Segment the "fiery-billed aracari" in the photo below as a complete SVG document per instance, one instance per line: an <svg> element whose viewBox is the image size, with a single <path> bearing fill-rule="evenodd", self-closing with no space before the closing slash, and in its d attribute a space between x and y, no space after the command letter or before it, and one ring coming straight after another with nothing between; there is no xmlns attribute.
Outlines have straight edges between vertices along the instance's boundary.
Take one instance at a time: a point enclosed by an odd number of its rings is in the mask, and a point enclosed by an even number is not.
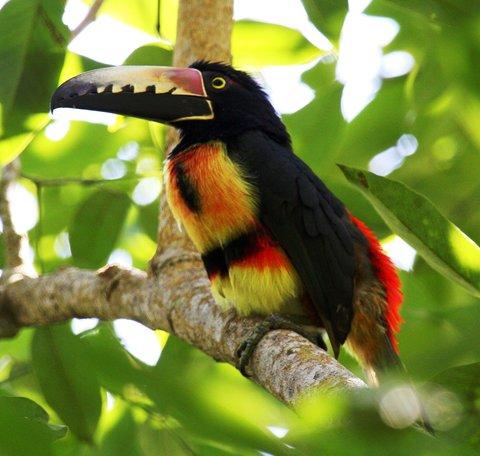
<svg viewBox="0 0 480 456"><path fill-rule="evenodd" d="M374 383L378 372L401 365L395 336L400 324L399 308L402 300L397 273L374 235L361 221L354 217L302 160L293 153L289 134L262 89L252 77L225 64L200 61L184 69L160 67L116 67L89 71L71 79L59 87L52 98L52 109L65 107L118 113L170 124L180 131L180 140L168 155L165 166L166 191L171 210L200 252L217 302L224 307L234 307L240 315L256 314L267 317L265 322L241 348L240 363L243 370L256 343L268 329L292 326L312 338L307 326L325 329L336 356L344 343L358 358Z"/></svg>

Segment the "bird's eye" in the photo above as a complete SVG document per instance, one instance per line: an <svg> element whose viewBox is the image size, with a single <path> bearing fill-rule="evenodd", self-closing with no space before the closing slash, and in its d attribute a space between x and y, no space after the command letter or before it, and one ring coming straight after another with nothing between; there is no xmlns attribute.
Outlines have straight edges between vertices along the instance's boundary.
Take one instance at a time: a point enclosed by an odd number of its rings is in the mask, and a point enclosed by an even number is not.
<svg viewBox="0 0 480 456"><path fill-rule="evenodd" d="M226 87L226 81L224 78L220 77L215 77L211 82L212 87L218 90L220 90Z"/></svg>

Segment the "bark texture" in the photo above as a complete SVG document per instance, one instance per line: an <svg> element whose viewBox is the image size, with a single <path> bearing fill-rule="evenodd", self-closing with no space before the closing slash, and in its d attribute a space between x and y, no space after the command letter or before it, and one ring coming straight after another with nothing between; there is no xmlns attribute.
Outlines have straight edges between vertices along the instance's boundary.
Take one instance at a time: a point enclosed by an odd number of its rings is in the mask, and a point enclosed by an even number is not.
<svg viewBox="0 0 480 456"><path fill-rule="evenodd" d="M212 300L206 275L196 262L182 261L177 263L170 261L163 270L159 279L142 271L113 265L94 271L66 268L50 275L33 278L16 273L3 288L1 298L4 310L17 327L43 325L65 321L73 317L93 317L109 320L119 318L128 318L136 320L154 329L162 329L177 335L219 361L235 364L235 349L249 335L258 320L237 317L233 312L222 312ZM363 387L364 383L322 350L295 333L281 330L269 333L260 343L253 357L249 370L254 380L282 401L292 405L304 394L314 387L334 389Z"/></svg>
<svg viewBox="0 0 480 456"><path fill-rule="evenodd" d="M209 284L198 254L191 243L178 228L162 195L158 241L158 248L147 273L139 270L111 265L96 271L66 268L49 275L33 277L18 269L20 244L17 233L7 235L11 219L5 188L12 183L15 174L4 174L0 197L0 214L3 221L7 246L7 270L0 291L0 335L11 335L11 328L42 325L65 321L73 317L95 317L107 320L119 318L132 318L152 328L166 330L187 341L219 361L235 363L235 351L239 344L248 336L258 320L237 317L233 312L222 312L211 296ZM317 387L336 390L364 387L364 383L322 350L298 335L288 331L273 331L263 338L256 350L249 367L251 378L285 403L292 405L302 396ZM175 66L183 66L201 58L230 62L230 41L232 25L233 0L180 0L178 32L174 58Z"/></svg>

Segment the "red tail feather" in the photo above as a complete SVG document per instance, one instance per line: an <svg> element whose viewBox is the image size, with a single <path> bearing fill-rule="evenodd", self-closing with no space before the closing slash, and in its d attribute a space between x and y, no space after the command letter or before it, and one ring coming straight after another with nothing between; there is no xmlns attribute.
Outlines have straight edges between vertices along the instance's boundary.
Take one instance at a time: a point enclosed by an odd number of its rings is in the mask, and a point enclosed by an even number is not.
<svg viewBox="0 0 480 456"><path fill-rule="evenodd" d="M402 319L399 313L403 298L400 288L401 284L395 268L390 258L384 252L380 243L374 234L363 222L351 215L350 216L352 221L368 240L369 244L371 261L379 279L384 286L386 291L387 309L385 316L389 331L388 335L395 352L399 353L398 344L395 336L399 329Z"/></svg>

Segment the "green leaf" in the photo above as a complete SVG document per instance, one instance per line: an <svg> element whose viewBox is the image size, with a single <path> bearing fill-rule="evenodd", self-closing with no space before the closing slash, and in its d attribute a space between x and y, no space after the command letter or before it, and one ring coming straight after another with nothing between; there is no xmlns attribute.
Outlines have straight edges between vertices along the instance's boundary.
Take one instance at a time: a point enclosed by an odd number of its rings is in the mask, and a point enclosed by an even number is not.
<svg viewBox="0 0 480 456"><path fill-rule="evenodd" d="M14 159L25 150L32 141L35 136L33 132L26 132L28 133L23 133L0 140L0 165L6 165Z"/></svg>
<svg viewBox="0 0 480 456"><path fill-rule="evenodd" d="M232 445L237 449L237 453L244 454L248 450L254 449L275 454L282 454L286 451L282 443L267 432L264 426L260 426L256 420L261 411L256 415L241 414L238 410L243 408L236 400L238 391L222 396L226 399L215 404L216 395L223 392L214 393L215 388L208 387L204 379L213 373L215 369L215 364L212 359L174 336L170 336L158 362L154 369L155 383L155 388L149 387L148 395L155 403L161 413L170 415L180 422L182 426L194 435L226 445ZM245 401L248 395L244 395L240 401ZM282 412L287 409L282 407ZM211 377L211 383L215 377Z"/></svg>
<svg viewBox="0 0 480 456"><path fill-rule="evenodd" d="M6 117L13 105L22 73L26 64L29 40L31 39L36 18L36 13L40 4L40 0L12 0L3 7L0 11L0 36L2 36L0 47L0 73L2 76L2 83L0 86L0 101L3 107L3 116Z"/></svg>
<svg viewBox="0 0 480 456"><path fill-rule="evenodd" d="M271 65L289 65L305 63L321 55L321 51L313 45L299 32L290 28L278 25L252 21L242 20L234 23L232 39L232 53L234 60L234 64L238 66L256 66L261 67Z"/></svg>
<svg viewBox="0 0 480 456"><path fill-rule="evenodd" d="M23 455L31 455L48 456L53 455L53 451L52 442L57 438L62 437L56 431L51 429L48 424L48 416L44 410L36 403L28 399L21 397L0 397L0 444L0 454L12 456Z"/></svg>
<svg viewBox="0 0 480 456"><path fill-rule="evenodd" d="M49 417L48 413L37 403L25 397L16 397L4 396L0 398L0 411L11 416L13 415L28 421L35 421L44 424L46 428L45 431L50 433L51 440L55 440L64 437L67 431L66 426L60 425L53 425L48 423Z"/></svg>
<svg viewBox="0 0 480 456"><path fill-rule="evenodd" d="M473 14L478 13L478 4L469 0L457 0L453 1L443 0L424 0L420 2L416 0L375 0L366 10L367 14L379 14L383 15L398 14L404 14L409 16L412 21L429 23L433 25L437 24L458 25L458 22L469 18Z"/></svg>
<svg viewBox="0 0 480 456"><path fill-rule="evenodd" d="M22 169L25 173L44 178L61 178L70 177L101 178L101 166L106 159L115 157L118 150L128 142L135 141L142 145L152 145L147 121L132 118L128 118L113 132L104 125L85 123L87 122L72 121L67 134L60 141L52 141L43 134L38 135L22 156Z"/></svg>
<svg viewBox="0 0 480 456"><path fill-rule="evenodd" d="M130 2L122 2L121 7L119 7L118 1L106 0L102 5L99 11L98 16L106 14L124 23L149 33L154 36L156 35L155 27L157 22L157 2L149 0L138 0ZM91 6L94 2L94 0L86 0L85 3L87 3Z"/></svg>
<svg viewBox="0 0 480 456"><path fill-rule="evenodd" d="M117 422L111 427L103 438L99 450L99 454L106 456L124 455L135 456L143 456L144 454L138 441L138 426L130 409L126 408L118 418ZM158 453L161 454L173 454L171 453Z"/></svg>
<svg viewBox="0 0 480 456"><path fill-rule="evenodd" d="M335 43L338 43L342 26L348 9L348 4L347 0L301 0L311 22L326 36Z"/></svg>
<svg viewBox="0 0 480 456"><path fill-rule="evenodd" d="M466 399L472 401L472 406L475 400L480 400L480 392L478 380L480 377L480 363L472 363L472 364L454 367L443 371L438 374L429 381L439 384L455 392Z"/></svg>
<svg viewBox="0 0 480 456"><path fill-rule="evenodd" d="M409 131L409 125L406 120L408 108L405 91L405 78L394 78L396 79L383 81L381 89L372 102L356 117L348 125L344 137L340 140L342 155L354 159L354 165L365 166L373 155L393 146L401 135Z"/></svg>
<svg viewBox="0 0 480 456"><path fill-rule="evenodd" d="M382 177L366 171L339 165L342 171L348 180L359 188L382 217L390 228L418 251L432 267L447 277L461 285L475 296L480 297L480 248L457 227L442 215L428 199L420 195L399 182Z"/></svg>
<svg viewBox="0 0 480 456"><path fill-rule="evenodd" d="M199 456L203 454L210 456L227 455L232 456L231 452L224 452L220 453L213 447L209 447L209 453L201 453L199 443L193 444L188 434L182 428L174 428L154 426L155 423L145 424L138 429L138 436L144 456L153 456L160 454L179 456L190 456L194 454Z"/></svg>
<svg viewBox="0 0 480 456"><path fill-rule="evenodd" d="M2 106L5 135L17 134L25 130L24 123L26 117L35 112L48 112L50 95L56 86L64 57L67 30L61 20L65 2L53 0L11 0L0 11L0 71L1 82L0 87L0 102Z"/></svg>
<svg viewBox="0 0 480 456"><path fill-rule="evenodd" d="M429 381L430 387L434 389L438 384L455 394L456 398L460 401L463 407L462 420L449 431L450 437L458 442L464 442L479 450L480 448L480 389L478 380L480 375L480 362L467 365L459 366L448 369L438 374ZM459 410L450 404L440 404L444 407L440 418L440 425L449 424L447 420L459 421Z"/></svg>
<svg viewBox="0 0 480 456"><path fill-rule="evenodd" d="M99 384L92 370L85 347L77 336L73 335L67 325L37 328L32 341L32 362L42 391L48 403L69 427L78 438L91 443L97 426L101 411L102 403Z"/></svg>
<svg viewBox="0 0 480 456"><path fill-rule="evenodd" d="M47 117L41 126L38 130L19 134L5 138L0 140L0 165L4 165L10 162L23 152L50 121Z"/></svg>
<svg viewBox="0 0 480 456"><path fill-rule="evenodd" d="M83 267L96 268L103 265L116 244L125 220L131 201L125 193L118 192L105 189L101 189L89 196L81 205L76 212L69 229L72 255L76 265Z"/></svg>
<svg viewBox="0 0 480 456"><path fill-rule="evenodd" d="M148 205L138 207L138 217L139 223L142 228L149 237L155 242L157 242L158 225L159 215L159 203L156 199L154 202Z"/></svg>
<svg viewBox="0 0 480 456"><path fill-rule="evenodd" d="M173 53L171 49L167 49L157 44L149 44L136 49L128 56L123 65L147 65L170 66L172 65Z"/></svg>
<svg viewBox="0 0 480 456"><path fill-rule="evenodd" d="M315 98L306 106L293 114L282 116L291 134L295 152L301 156L313 169L319 171L331 166L340 146L339 138L343 136L347 124L340 111L340 103L342 92L342 86L335 79L335 63L323 58L316 66L304 74L302 79L315 90Z"/></svg>
<svg viewBox="0 0 480 456"><path fill-rule="evenodd" d="M88 353L101 385L109 391L113 393L121 395L125 393L126 387L131 384L139 386L146 384L150 370L145 365L131 356L123 347L108 323L101 323L95 328L82 334L81 338L88 348Z"/></svg>
<svg viewBox="0 0 480 456"><path fill-rule="evenodd" d="M14 338L10 338L2 340L0 344L0 357L7 355L14 360L19 361L25 361L29 360L30 354L30 348L33 329L25 328L17 334ZM2 240L0 237L0 243Z"/></svg>

